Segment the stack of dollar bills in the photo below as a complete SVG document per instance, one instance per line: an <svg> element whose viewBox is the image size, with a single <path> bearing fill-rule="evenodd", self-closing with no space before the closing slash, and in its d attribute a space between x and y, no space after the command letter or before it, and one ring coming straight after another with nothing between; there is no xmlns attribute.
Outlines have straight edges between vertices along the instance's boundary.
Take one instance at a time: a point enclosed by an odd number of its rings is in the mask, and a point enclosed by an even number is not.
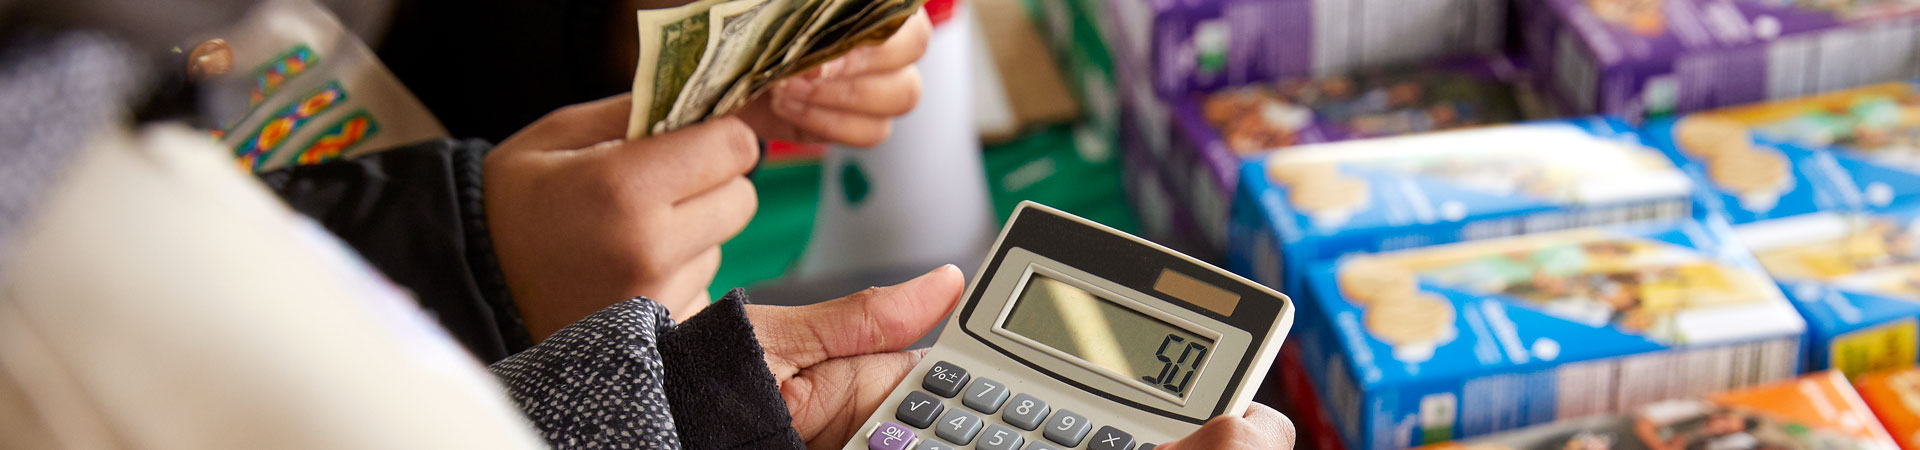
<svg viewBox="0 0 1920 450"><path fill-rule="evenodd" d="M633 107L628 134L630 139L667 132L735 112L779 79L802 73L844 54L860 45L881 41L892 35L927 0L699 0L675 8L638 10L639 52L633 91Z"/></svg>

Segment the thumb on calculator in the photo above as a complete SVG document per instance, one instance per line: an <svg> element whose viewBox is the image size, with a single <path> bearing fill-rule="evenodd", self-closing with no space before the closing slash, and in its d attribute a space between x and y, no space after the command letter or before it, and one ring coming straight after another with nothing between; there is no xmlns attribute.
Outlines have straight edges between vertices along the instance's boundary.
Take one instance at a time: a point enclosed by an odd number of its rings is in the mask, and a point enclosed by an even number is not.
<svg viewBox="0 0 1920 450"><path fill-rule="evenodd" d="M1262 404L1252 403L1242 417L1217 417L1209 421L1193 434L1185 438L1158 446L1154 450L1254 450L1293 449L1296 442L1296 431L1289 418Z"/></svg>
<svg viewBox="0 0 1920 450"><path fill-rule="evenodd" d="M837 299L802 307L748 305L747 313L766 360L788 406L795 429L811 448L838 447L849 439L892 390L917 363L924 352L902 350L942 323L965 289L964 277L956 267L947 265L895 286L871 288Z"/></svg>

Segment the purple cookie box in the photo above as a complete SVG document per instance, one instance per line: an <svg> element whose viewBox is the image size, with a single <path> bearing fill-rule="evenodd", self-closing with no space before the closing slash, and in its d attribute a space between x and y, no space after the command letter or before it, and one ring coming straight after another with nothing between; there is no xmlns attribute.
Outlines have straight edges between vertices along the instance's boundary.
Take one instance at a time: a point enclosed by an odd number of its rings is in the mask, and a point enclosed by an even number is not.
<svg viewBox="0 0 1920 450"><path fill-rule="evenodd" d="M1182 200L1173 194L1161 173L1159 165L1145 149L1141 140L1134 138L1123 139L1122 166L1125 192L1130 206L1141 224L1142 235L1150 240L1184 251L1196 257L1210 258L1210 250L1197 252L1192 250L1209 248L1199 244L1201 238L1198 227L1193 218L1181 205Z"/></svg>
<svg viewBox="0 0 1920 450"><path fill-rule="evenodd" d="M1527 55L1538 64L1540 88L1573 114L1604 113L1636 118L1666 115L1772 99L1788 98L1876 82L1920 77L1920 7L1857 5L1863 1L1823 3L1828 9L1794 5L1795 0L1535 0L1520 2L1522 41ZM1596 6L1605 6L1609 14L1596 14Z"/></svg>
<svg viewBox="0 0 1920 450"><path fill-rule="evenodd" d="M1198 230L1193 236L1215 251L1224 251L1231 204L1242 164L1247 157L1230 148L1218 130L1206 122L1200 109L1205 94L1191 94L1159 107L1168 109L1167 120L1171 125L1164 153L1148 153L1159 166L1161 180L1179 201L1175 213L1194 223ZM1490 86L1501 86L1513 91L1516 102L1525 103L1526 94L1517 89L1523 85L1517 61L1502 57L1485 57L1422 65L1405 70L1374 71L1384 73L1437 73L1477 80ZM1298 131L1297 145L1370 137L1321 120L1316 120ZM1512 117L1501 117L1500 121L1529 119L1542 117L1538 109L1516 104ZM1126 109L1137 109L1146 102L1122 103ZM1123 141L1139 141L1138 136L1123 135ZM1153 144L1146 144L1147 151L1152 150ZM1139 116L1130 111L1125 116Z"/></svg>
<svg viewBox="0 0 1920 450"><path fill-rule="evenodd" d="M1115 64L1118 72L1137 70L1150 73L1155 91L1167 98L1240 84L1423 62L1450 57L1498 52L1506 44L1507 0L1116 0L1103 13L1109 26L1108 41L1116 58L1151 64L1132 66Z"/></svg>

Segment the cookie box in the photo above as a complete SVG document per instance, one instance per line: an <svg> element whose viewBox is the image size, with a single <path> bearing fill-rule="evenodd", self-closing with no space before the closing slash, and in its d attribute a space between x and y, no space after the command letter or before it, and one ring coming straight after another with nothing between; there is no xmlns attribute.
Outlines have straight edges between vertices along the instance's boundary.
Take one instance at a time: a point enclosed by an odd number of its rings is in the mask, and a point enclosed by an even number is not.
<svg viewBox="0 0 1920 450"><path fill-rule="evenodd" d="M1242 166L1240 189L1233 207L1228 261L1231 268L1287 292L1302 292L1304 277L1282 272L1354 253L1368 253L1613 223L1670 222L1693 217L1691 180L1660 152L1643 146L1625 123L1605 118L1584 118L1469 129L1407 136L1299 146L1252 159Z"/></svg>
<svg viewBox="0 0 1920 450"><path fill-rule="evenodd" d="M1197 248L1195 237L1200 234L1190 215L1176 214L1178 201L1168 188L1156 164L1144 152L1137 140L1124 140L1121 160L1123 184L1128 203L1139 222L1144 236L1156 242L1185 249ZM1188 253L1205 259L1209 256L1204 252Z"/></svg>
<svg viewBox="0 0 1920 450"><path fill-rule="evenodd" d="M1856 378L1854 382L1860 395L1903 450L1920 450L1920 369L1908 368L1870 373Z"/></svg>
<svg viewBox="0 0 1920 450"><path fill-rule="evenodd" d="M1893 450L1896 444L1862 401L1862 392L1858 393L1836 372L1821 372L1782 382L1712 394L1693 399L1665 401L1614 414L1571 419L1459 443L1440 444L1428 448L1434 450L1497 449L1520 450L1623 449L1784 449Z"/></svg>
<svg viewBox="0 0 1920 450"><path fill-rule="evenodd" d="M1727 173L1725 190L1744 192L1784 191L1781 187L1772 185L1780 169L1767 159L1779 160L1767 154L1778 153L1794 165L1795 176L1820 175L1827 179L1830 200L1843 206L1871 208L1920 202L1920 86L1910 81L1872 85L1831 93L1704 112L1647 124L1648 141L1674 149L1673 153L1709 165L1719 153L1763 156L1733 163L1761 169L1764 174L1733 177ZM1744 206L1735 203L1727 206L1737 224ZM1780 205L1789 211L1806 206L1790 202ZM1763 212L1752 218L1765 218Z"/></svg>
<svg viewBox="0 0 1920 450"><path fill-rule="evenodd" d="M1119 0L1107 2L1103 11L1112 27L1108 46L1140 66L1120 67L1122 71L1138 70L1150 74L1155 91L1166 98L1252 82L1343 73L1358 70L1411 64L1459 56L1496 53L1505 47L1509 3L1502 0Z"/></svg>
<svg viewBox="0 0 1920 450"><path fill-rule="evenodd" d="M1920 315L1920 292L1903 286L1920 282L1920 270L1907 267L1920 260L1911 229L1920 212L1920 182L1912 154L1920 154L1919 140L1904 135L1920 136L1920 99L1911 83L1888 83L1817 96L1705 112L1649 122L1642 134L1646 142L1662 149L1696 179L1702 208L1722 215L1735 225L1736 235L1754 251L1809 321L1808 367L1838 369L1849 375L1914 365L1920 340L1915 321Z"/></svg>
<svg viewBox="0 0 1920 450"><path fill-rule="evenodd" d="M1180 212L1193 215L1214 247L1224 247L1229 209L1242 161L1274 150L1295 145L1388 136L1513 122L1538 115L1525 94L1515 89L1520 78L1518 64L1504 57L1488 57L1406 67L1361 71L1352 74L1249 84L1216 92L1186 96L1170 104L1171 148L1162 156L1167 178L1190 207Z"/></svg>
<svg viewBox="0 0 1920 450"><path fill-rule="evenodd" d="M1790 378L1798 371L1804 322L1743 248L1728 241L1725 222L1710 220L1583 228L1348 257L1306 268L1309 291L1299 310L1313 319L1296 323L1302 364L1347 448L1386 449L1437 443L1587 415L1631 411L1650 404Z"/></svg>
<svg viewBox="0 0 1920 450"><path fill-rule="evenodd" d="M1920 206L1916 205L1898 208L1877 208L1864 211L1824 211L1733 226L1735 236L1754 252L1756 258L1781 287L1808 321L1808 368L1837 369L1851 376L1878 370L1913 366L1920 357L1920 287Z"/></svg>
<svg viewBox="0 0 1920 450"><path fill-rule="evenodd" d="M1520 39L1528 57L1537 63L1545 89L1572 112L1617 114L1629 117L1659 116L1772 99L1788 98L1878 82L1920 77L1920 6L1909 2L1765 0L1540 0L1519 2Z"/></svg>

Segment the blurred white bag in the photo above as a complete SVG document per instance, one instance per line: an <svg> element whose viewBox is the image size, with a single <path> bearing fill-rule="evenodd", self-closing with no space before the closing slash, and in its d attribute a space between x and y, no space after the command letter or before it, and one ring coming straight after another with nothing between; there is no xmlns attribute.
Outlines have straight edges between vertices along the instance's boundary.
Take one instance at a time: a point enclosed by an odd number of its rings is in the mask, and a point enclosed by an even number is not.
<svg viewBox="0 0 1920 450"><path fill-rule="evenodd" d="M323 230L287 209L256 181L234 169L204 133L177 126L163 126L134 136L123 130L105 130L77 155L23 229L12 235L15 251L0 278L0 449L528 449L545 447L491 376L394 287L379 277Z"/></svg>

